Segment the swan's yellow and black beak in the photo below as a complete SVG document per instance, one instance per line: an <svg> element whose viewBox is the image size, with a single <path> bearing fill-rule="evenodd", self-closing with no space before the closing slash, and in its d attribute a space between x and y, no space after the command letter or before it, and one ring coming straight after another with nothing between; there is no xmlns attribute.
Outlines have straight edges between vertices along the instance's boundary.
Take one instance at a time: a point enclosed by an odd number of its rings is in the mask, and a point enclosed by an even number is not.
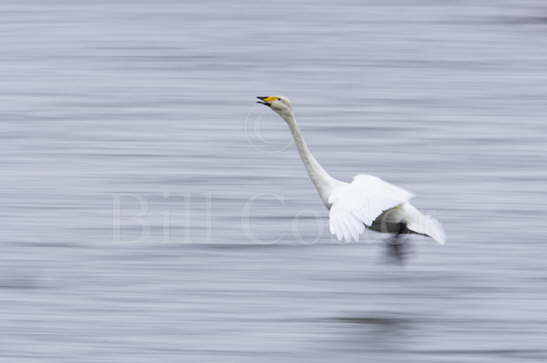
<svg viewBox="0 0 547 363"><path fill-rule="evenodd" d="M257 97L257 98L262 101L257 101L257 103L263 104L269 107L271 107L272 102L278 100L278 97L272 96L268 96L270 97Z"/></svg>

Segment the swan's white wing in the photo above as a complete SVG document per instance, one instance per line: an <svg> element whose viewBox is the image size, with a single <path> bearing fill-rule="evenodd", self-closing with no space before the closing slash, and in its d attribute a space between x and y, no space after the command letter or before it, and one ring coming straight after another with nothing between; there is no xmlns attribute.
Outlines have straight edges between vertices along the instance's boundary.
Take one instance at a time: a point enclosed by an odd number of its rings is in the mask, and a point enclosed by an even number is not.
<svg viewBox="0 0 547 363"><path fill-rule="evenodd" d="M409 218L408 219L407 228L412 231L421 234L429 236L440 244L444 244L446 241L446 236L442 226L440 222L433 217L429 215L424 215L413 206L409 202L403 206Z"/></svg>
<svg viewBox="0 0 547 363"><path fill-rule="evenodd" d="M352 182L336 188L329 197L329 204L331 204L329 215L329 224L330 232L335 235L340 240L344 239L345 241L358 240L360 235L365 231L365 226L371 226L374 220L385 211L406 202L414 196L411 193L371 175L357 175Z"/></svg>

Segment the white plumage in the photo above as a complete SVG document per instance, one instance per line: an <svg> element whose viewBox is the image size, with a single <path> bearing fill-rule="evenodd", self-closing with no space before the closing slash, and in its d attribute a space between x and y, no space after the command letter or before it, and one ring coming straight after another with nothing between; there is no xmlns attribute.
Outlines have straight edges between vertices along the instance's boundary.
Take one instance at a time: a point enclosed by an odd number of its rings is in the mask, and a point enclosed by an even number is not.
<svg viewBox="0 0 547 363"><path fill-rule="evenodd" d="M370 175L357 175L351 183L335 187L332 191L328 200L330 205L329 220L329 229L338 239L347 241L358 240L360 235L365 231L365 227L381 232L393 232L394 226L404 224L410 231L431 237L441 244L445 242L444 233L439 223L431 217L424 215L408 202L414 196L409 192L384 181L377 177Z"/></svg>
<svg viewBox="0 0 547 363"><path fill-rule="evenodd" d="M359 240L359 235L364 232L365 226L370 228L377 217L381 215L383 212L402 204L406 202L414 196L412 194L400 188L386 182L374 176L368 175L357 175L351 183L340 186L333 189L329 197L328 201L331 206L329 214L329 222L330 232L338 237L338 239L351 240Z"/></svg>
<svg viewBox="0 0 547 363"><path fill-rule="evenodd" d="M441 244L445 243L445 234L440 223L432 217L423 214L408 201L413 198L413 194L372 175L363 174L355 176L351 183L347 183L334 179L324 170L311 153L296 122L291 105L287 98L278 96L259 97L261 103L270 107L286 121L290 129L304 165L324 204L329 210L329 231L340 240L349 241L353 240L357 241L367 228L375 231L399 235L403 233L413 233L430 237Z"/></svg>

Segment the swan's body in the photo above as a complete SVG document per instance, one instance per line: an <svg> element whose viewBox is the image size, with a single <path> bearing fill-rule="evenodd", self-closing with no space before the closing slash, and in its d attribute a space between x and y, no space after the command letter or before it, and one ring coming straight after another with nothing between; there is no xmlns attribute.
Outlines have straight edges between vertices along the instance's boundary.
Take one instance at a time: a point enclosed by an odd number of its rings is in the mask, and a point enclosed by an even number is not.
<svg viewBox="0 0 547 363"><path fill-rule="evenodd" d="M318 192L321 199L329 211L329 231L340 240L349 241L353 240L357 241L366 228L379 232L392 233L398 236L404 233L413 233L431 237L441 244L445 242L445 235L440 223L432 217L423 214L408 201L414 196L407 191L384 181L374 176L364 174L358 175L349 183L340 181L330 176L313 156L309 149L297 124L290 102L284 97L273 96L269 97L259 97L261 103L268 106L277 113L287 122L302 160L310 178Z"/></svg>

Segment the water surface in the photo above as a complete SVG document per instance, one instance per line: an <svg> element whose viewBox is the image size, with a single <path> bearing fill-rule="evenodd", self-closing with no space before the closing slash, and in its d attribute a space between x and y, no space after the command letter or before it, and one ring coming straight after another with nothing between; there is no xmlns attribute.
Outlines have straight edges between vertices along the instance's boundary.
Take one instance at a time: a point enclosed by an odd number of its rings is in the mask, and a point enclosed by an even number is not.
<svg viewBox="0 0 547 363"><path fill-rule="evenodd" d="M0 119L0 203L2 252L0 274L0 358L4 361L31 362L333 362L543 362L547 360L546 179L547 12L542 1L478 2L474 1L278 2L272 3L203 1L198 4L175 1L25 1L0 6L4 16L0 28ZM419 237L411 239L413 254L404 267L385 263L384 237L370 232L358 243L338 243L327 234L327 215L306 176L283 120L254 102L254 96L279 94L291 97L302 128L316 156L333 175L346 181L359 172L373 173L416 193L415 206L438 217L447 228L448 244L442 247Z"/></svg>

